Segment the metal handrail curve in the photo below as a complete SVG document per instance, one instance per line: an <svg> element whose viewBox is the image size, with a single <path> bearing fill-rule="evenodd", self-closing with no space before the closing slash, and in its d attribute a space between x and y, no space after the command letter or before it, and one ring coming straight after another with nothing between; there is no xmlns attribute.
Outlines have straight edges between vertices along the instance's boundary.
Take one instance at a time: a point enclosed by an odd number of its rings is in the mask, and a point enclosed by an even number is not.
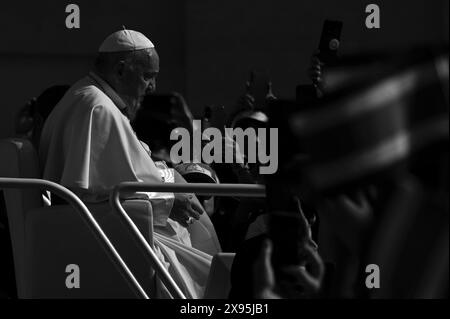
<svg viewBox="0 0 450 319"><path fill-rule="evenodd" d="M26 178L8 178L0 177L0 189L13 188L38 188L42 190L46 190L54 193L68 202L75 210L79 212L82 218L96 238L111 260L137 297L146 299L150 299L129 269L128 267L114 247L89 210L81 200L70 190L56 183L47 180Z"/></svg>
<svg viewBox="0 0 450 319"><path fill-rule="evenodd" d="M152 192L175 193L194 193L198 195L236 196L245 197L266 197L265 188L263 185L245 184L219 184L197 183L186 184L174 183L154 183L132 182L122 182L114 187L110 197L110 201L112 208L118 212L121 220L133 230L132 234L136 242L150 263L154 268L157 274L174 298L184 299L186 298L181 290L161 262L152 248L140 232L134 223L124 210L120 202L120 194L123 192Z"/></svg>

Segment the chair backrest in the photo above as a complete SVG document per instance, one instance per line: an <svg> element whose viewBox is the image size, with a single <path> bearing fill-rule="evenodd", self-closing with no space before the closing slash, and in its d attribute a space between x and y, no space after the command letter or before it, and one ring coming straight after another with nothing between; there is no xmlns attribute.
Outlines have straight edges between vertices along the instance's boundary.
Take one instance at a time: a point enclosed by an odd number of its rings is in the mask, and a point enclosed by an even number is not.
<svg viewBox="0 0 450 319"><path fill-rule="evenodd" d="M70 205L59 205L43 208L41 192L37 189L4 189L4 195L12 246L18 298L117 298L135 297L125 280L120 275L114 264L85 224L79 214ZM111 210L109 203L87 206L146 292L151 296L154 291L154 274L149 264L136 246L128 230ZM25 178L40 178L38 157L31 143L27 140L13 138L0 140L0 177ZM148 201L134 200L125 202L123 206L146 238L152 238L152 207ZM80 272L80 288L68 288L65 281L71 274L66 272L67 265L78 265Z"/></svg>
<svg viewBox="0 0 450 319"><path fill-rule="evenodd" d="M5 189L3 192L8 219L11 242L13 249L14 264L17 287L17 292L19 297L23 295L25 263L24 257L25 247L25 233L24 229L25 221L25 212L31 209L37 208L42 206L42 201L40 191L36 189ZM30 141L24 139L14 138L0 140L0 177L25 178L40 178L38 158L33 146Z"/></svg>

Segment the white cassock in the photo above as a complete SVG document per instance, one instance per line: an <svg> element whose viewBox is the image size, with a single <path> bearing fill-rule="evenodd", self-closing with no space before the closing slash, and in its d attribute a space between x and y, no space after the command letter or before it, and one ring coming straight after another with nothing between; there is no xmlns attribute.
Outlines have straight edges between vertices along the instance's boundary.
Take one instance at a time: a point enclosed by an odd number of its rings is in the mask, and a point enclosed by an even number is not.
<svg viewBox="0 0 450 319"><path fill-rule="evenodd" d="M47 119L42 133L39 152L43 170L43 178L56 182L72 190L85 202L98 202L108 200L110 192L114 186L124 181L139 182L173 182L173 174L167 174L167 170L161 170L152 160L145 145L139 141L131 127L128 118L119 111L124 108L125 104L109 85L98 76L91 72L88 76L74 84L58 104ZM133 193L132 198L149 198L153 208L154 241L156 251L174 279L188 298L201 298L206 284L212 257L192 247L188 230L169 218L174 198L173 194Z"/></svg>

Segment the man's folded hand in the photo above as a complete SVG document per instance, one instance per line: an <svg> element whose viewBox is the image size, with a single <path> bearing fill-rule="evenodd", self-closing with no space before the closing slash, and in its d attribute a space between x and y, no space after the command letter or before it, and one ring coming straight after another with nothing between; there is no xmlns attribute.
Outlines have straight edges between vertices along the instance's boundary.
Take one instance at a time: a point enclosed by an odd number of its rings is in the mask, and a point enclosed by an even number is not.
<svg viewBox="0 0 450 319"><path fill-rule="evenodd" d="M194 194L184 193L176 193L175 195L174 204L169 217L174 220L181 224L182 226L187 227L195 221L199 219L200 215L204 213L204 209Z"/></svg>

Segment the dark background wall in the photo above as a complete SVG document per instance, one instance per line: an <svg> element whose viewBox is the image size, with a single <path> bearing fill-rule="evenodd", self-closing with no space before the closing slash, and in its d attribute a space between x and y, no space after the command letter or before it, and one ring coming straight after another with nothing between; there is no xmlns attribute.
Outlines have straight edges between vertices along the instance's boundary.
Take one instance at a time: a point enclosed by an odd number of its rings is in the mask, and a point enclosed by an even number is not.
<svg viewBox="0 0 450 319"><path fill-rule="evenodd" d="M344 20L341 53L349 53L448 42L448 0L415 0L378 1L348 0L343 1L323 0L270 1L266 0L230 1L184 0L72 1L81 8L81 29L65 29L65 6L71 2L43 0L25 4L17 2L5 2L0 7L0 27L2 34L0 45L0 104L0 137L11 136L14 131L14 117L18 109L29 99L53 84L72 83L87 73L100 42L109 34L124 25L128 28L142 31L156 44L161 58L161 70L158 82L158 92L178 91L184 94L195 115L200 115L205 105L225 106L227 113L231 112L238 96L244 92L244 84L251 69L270 76L276 96L293 97L295 85L307 82L306 72L311 54L317 47L323 20L327 18ZM370 3L379 4L381 11L381 30L365 29L365 6Z"/></svg>
<svg viewBox="0 0 450 319"><path fill-rule="evenodd" d="M72 84L88 72L97 50L103 39L111 33L121 29L123 24L130 29L139 30L147 35L158 47L162 65L158 83L161 90L170 90L185 91L185 60L184 29L185 23L184 2L175 0L161 0L145 1L129 0L109 1L105 0L95 1L61 1L42 0L25 2L11 1L0 4L0 28L2 32L2 41L0 41L0 90L1 94L0 117L0 137L11 135L13 131L13 118L18 109L30 98L38 95L46 88L55 84ZM81 29L66 29L65 24L66 14L65 9L69 3L75 3L80 7Z"/></svg>

